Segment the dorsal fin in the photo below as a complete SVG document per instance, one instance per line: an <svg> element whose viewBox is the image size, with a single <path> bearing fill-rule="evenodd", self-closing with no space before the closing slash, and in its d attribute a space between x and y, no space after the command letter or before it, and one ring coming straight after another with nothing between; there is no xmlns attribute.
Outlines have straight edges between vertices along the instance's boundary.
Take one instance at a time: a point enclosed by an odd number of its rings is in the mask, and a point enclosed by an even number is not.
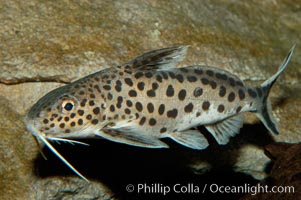
<svg viewBox="0 0 301 200"><path fill-rule="evenodd" d="M177 64L178 63L184 59L187 51L187 46L175 46L171 47L154 50L143 54L135 58L128 63L130 66L132 70L138 70L145 71L152 70L165 69L174 68Z"/></svg>

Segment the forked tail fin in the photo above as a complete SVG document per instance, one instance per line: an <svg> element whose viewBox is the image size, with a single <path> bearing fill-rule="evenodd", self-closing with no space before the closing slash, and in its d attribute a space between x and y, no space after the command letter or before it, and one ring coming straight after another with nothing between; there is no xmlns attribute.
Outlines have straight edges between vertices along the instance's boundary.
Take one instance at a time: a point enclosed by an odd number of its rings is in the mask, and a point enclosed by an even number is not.
<svg viewBox="0 0 301 200"><path fill-rule="evenodd" d="M274 134L279 134L278 128L275 120L272 114L272 109L270 101L269 102L268 97L270 90L277 79L287 66L290 60L294 50L295 46L295 44L291 49L276 73L271 77L259 86L259 88L263 93L262 102L262 106L255 113L257 116L262 122L268 130Z"/></svg>

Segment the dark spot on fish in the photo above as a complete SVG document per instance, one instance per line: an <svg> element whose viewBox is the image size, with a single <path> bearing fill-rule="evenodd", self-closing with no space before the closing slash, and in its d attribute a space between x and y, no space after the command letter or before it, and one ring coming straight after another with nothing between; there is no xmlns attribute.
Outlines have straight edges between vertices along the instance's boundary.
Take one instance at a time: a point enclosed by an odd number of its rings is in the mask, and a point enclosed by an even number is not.
<svg viewBox="0 0 301 200"><path fill-rule="evenodd" d="M158 89L159 86L158 83L154 82L153 84L152 82L152 89L154 90Z"/></svg>
<svg viewBox="0 0 301 200"><path fill-rule="evenodd" d="M94 88L99 92L97 93L101 93L101 89L100 89L99 85L94 85Z"/></svg>
<svg viewBox="0 0 301 200"><path fill-rule="evenodd" d="M195 69L194 72L199 75L203 74L203 71L200 69Z"/></svg>
<svg viewBox="0 0 301 200"><path fill-rule="evenodd" d="M72 131L70 129L66 129L65 132L66 133L70 133Z"/></svg>
<svg viewBox="0 0 301 200"><path fill-rule="evenodd" d="M143 91L145 86L145 83L143 82L138 82L137 86L140 91Z"/></svg>
<svg viewBox="0 0 301 200"><path fill-rule="evenodd" d="M124 97L120 96L117 98L117 102L116 106L117 108L121 108L123 100L123 98Z"/></svg>
<svg viewBox="0 0 301 200"><path fill-rule="evenodd" d="M136 97L137 96L137 92L134 90L130 90L128 94L129 94L130 97Z"/></svg>
<svg viewBox="0 0 301 200"><path fill-rule="evenodd" d="M133 81L129 78L125 78L124 80L127 85L132 86L133 86Z"/></svg>
<svg viewBox="0 0 301 200"><path fill-rule="evenodd" d="M147 110L148 108L149 113L153 113L154 111L154 105L152 103L148 103L147 106Z"/></svg>
<svg viewBox="0 0 301 200"><path fill-rule="evenodd" d="M119 92L122 90L122 84L120 80L118 80L116 82L115 89L118 93Z"/></svg>
<svg viewBox="0 0 301 200"><path fill-rule="evenodd" d="M225 109L224 105L222 104L219 105L217 111L218 109L218 112L222 113Z"/></svg>
<svg viewBox="0 0 301 200"><path fill-rule="evenodd" d="M144 117L142 117L139 122L139 125L142 125L140 126L144 125L144 124L146 120L146 118Z"/></svg>
<svg viewBox="0 0 301 200"><path fill-rule="evenodd" d="M178 113L178 110L177 109L174 109L167 111L167 117L172 118L176 118Z"/></svg>
<svg viewBox="0 0 301 200"><path fill-rule="evenodd" d="M233 88L235 85L235 80L231 77L230 76L229 81L230 84Z"/></svg>
<svg viewBox="0 0 301 200"><path fill-rule="evenodd" d="M257 96L257 93L250 88L248 90L249 97L250 96L254 98L258 97Z"/></svg>
<svg viewBox="0 0 301 200"><path fill-rule="evenodd" d="M183 101L185 99L186 95L186 90L185 89L181 89L178 94L178 97L180 101Z"/></svg>
<svg viewBox="0 0 301 200"><path fill-rule="evenodd" d="M203 78L202 77L201 82L205 85L209 84L209 80L207 78Z"/></svg>
<svg viewBox="0 0 301 200"><path fill-rule="evenodd" d="M210 106L210 102L208 101L204 101L202 105L202 109L204 110L208 110Z"/></svg>
<svg viewBox="0 0 301 200"><path fill-rule="evenodd" d="M77 121L78 125L83 125L83 120L82 119L78 119L78 123Z"/></svg>
<svg viewBox="0 0 301 200"><path fill-rule="evenodd" d="M131 110L127 108L123 111L127 114L131 114Z"/></svg>
<svg viewBox="0 0 301 200"><path fill-rule="evenodd" d="M110 111L113 112L115 111L115 106L113 105L110 106Z"/></svg>
<svg viewBox="0 0 301 200"><path fill-rule="evenodd" d="M55 125L56 124L52 123L50 125L51 128L55 127Z"/></svg>
<svg viewBox="0 0 301 200"><path fill-rule="evenodd" d="M104 76L103 74L102 79L108 79L109 77L107 74L105 75Z"/></svg>
<svg viewBox="0 0 301 200"><path fill-rule="evenodd" d="M111 86L109 85L105 85L102 87L106 90L111 90Z"/></svg>
<svg viewBox="0 0 301 200"><path fill-rule="evenodd" d="M190 82L196 82L197 80L198 79L194 76L187 76L187 80Z"/></svg>
<svg viewBox="0 0 301 200"><path fill-rule="evenodd" d="M70 123L70 126L73 127L77 124L73 121L73 122Z"/></svg>
<svg viewBox="0 0 301 200"><path fill-rule="evenodd" d="M239 89L238 93L240 101L241 99L242 101L245 97L245 94L243 90L241 89Z"/></svg>
<svg viewBox="0 0 301 200"><path fill-rule="evenodd" d="M240 106L238 106L236 110L236 113L239 113L241 111L242 107Z"/></svg>
<svg viewBox="0 0 301 200"><path fill-rule="evenodd" d="M202 114L199 112L198 112L196 113L196 117L198 117Z"/></svg>
<svg viewBox="0 0 301 200"><path fill-rule="evenodd" d="M44 119L43 122L44 124L48 124L49 120L48 119Z"/></svg>
<svg viewBox="0 0 301 200"><path fill-rule="evenodd" d="M132 107L133 104L132 101L128 100L127 99L126 103L128 107Z"/></svg>
<svg viewBox="0 0 301 200"><path fill-rule="evenodd" d="M64 128L65 127L65 123L60 123L59 127L62 128Z"/></svg>
<svg viewBox="0 0 301 200"><path fill-rule="evenodd" d="M134 77L137 79L141 78L144 74L144 73L140 71L136 73L135 73Z"/></svg>
<svg viewBox="0 0 301 200"><path fill-rule="evenodd" d="M98 124L98 119L94 119L90 122L95 125Z"/></svg>
<svg viewBox="0 0 301 200"><path fill-rule="evenodd" d="M228 100L229 102L233 102L235 99L235 94L236 93L232 92L228 95Z"/></svg>
<svg viewBox="0 0 301 200"><path fill-rule="evenodd" d="M174 89L172 85L169 85L166 91L166 95L169 97L172 97L174 94Z"/></svg>
<svg viewBox="0 0 301 200"><path fill-rule="evenodd" d="M147 78L151 78L153 76L152 72L148 72L146 73L145 74L145 75Z"/></svg>
<svg viewBox="0 0 301 200"><path fill-rule="evenodd" d="M192 103L187 104L184 108L184 110L187 114L188 113L192 112L193 108L194 107Z"/></svg>
<svg viewBox="0 0 301 200"><path fill-rule="evenodd" d="M172 72L168 72L169 76L173 79L175 78L175 74Z"/></svg>
<svg viewBox="0 0 301 200"><path fill-rule="evenodd" d="M138 111L141 112L143 110L143 106L140 102L136 102L135 106Z"/></svg>
<svg viewBox="0 0 301 200"><path fill-rule="evenodd" d="M70 118L66 116L65 118L64 116L64 121L67 122L71 119Z"/></svg>
<svg viewBox="0 0 301 200"><path fill-rule="evenodd" d="M102 103L101 106L102 109L105 109L106 108L106 104Z"/></svg>
<svg viewBox="0 0 301 200"><path fill-rule="evenodd" d="M156 95L154 90L148 90L147 93L148 96L151 97L155 97Z"/></svg>
<svg viewBox="0 0 301 200"><path fill-rule="evenodd" d="M212 77L214 74L215 73L211 70L207 70L206 73L207 75Z"/></svg>
<svg viewBox="0 0 301 200"><path fill-rule="evenodd" d="M177 73L176 78L180 83L183 83L184 79L183 75L179 74L178 75Z"/></svg>
<svg viewBox="0 0 301 200"><path fill-rule="evenodd" d="M161 75L157 74L159 75L156 75L156 80L161 83L162 82L162 78Z"/></svg>
<svg viewBox="0 0 301 200"><path fill-rule="evenodd" d="M93 113L95 114L99 114L100 113L100 109L101 108L97 107L93 109Z"/></svg>
<svg viewBox="0 0 301 200"><path fill-rule="evenodd" d="M179 70L182 72L187 73L189 70L185 68L180 68Z"/></svg>
<svg viewBox="0 0 301 200"><path fill-rule="evenodd" d="M167 128L166 127L163 127L160 129L160 133L163 133L167 131Z"/></svg>
<svg viewBox="0 0 301 200"><path fill-rule="evenodd" d="M220 97L224 97L226 93L226 88L224 86L220 86L219 95Z"/></svg>
<svg viewBox="0 0 301 200"><path fill-rule="evenodd" d="M107 99L109 100L112 100L113 99L113 95L109 92L107 95Z"/></svg>
<svg viewBox="0 0 301 200"><path fill-rule="evenodd" d="M150 126L154 126L156 124L156 120L154 118L150 118L149 123Z"/></svg>
<svg viewBox="0 0 301 200"><path fill-rule="evenodd" d="M137 119L139 118L139 113L135 113L136 120Z"/></svg>
<svg viewBox="0 0 301 200"><path fill-rule="evenodd" d="M198 87L196 88L195 89L193 93L194 96L197 97L201 96L203 93L203 92L202 88Z"/></svg>
<svg viewBox="0 0 301 200"><path fill-rule="evenodd" d="M62 119L62 118L61 115L57 120L59 123Z"/></svg>
<svg viewBox="0 0 301 200"><path fill-rule="evenodd" d="M216 89L217 85L218 84L214 81L210 81L209 85L210 84L212 88L212 89Z"/></svg>
<svg viewBox="0 0 301 200"><path fill-rule="evenodd" d="M94 106L95 104L96 103L92 100L90 100L89 103L90 106Z"/></svg>
<svg viewBox="0 0 301 200"><path fill-rule="evenodd" d="M92 119L92 115L90 114L89 113L86 117L87 120L91 120Z"/></svg>
<svg viewBox="0 0 301 200"><path fill-rule="evenodd" d="M162 71L161 72L161 73L163 77L163 79L166 79L167 81L168 77L168 76L166 72Z"/></svg>
<svg viewBox="0 0 301 200"><path fill-rule="evenodd" d="M158 113L161 115L164 113L165 109L165 105L163 104L161 104L158 109Z"/></svg>
<svg viewBox="0 0 301 200"><path fill-rule="evenodd" d="M85 93L82 89L80 92L79 90L79 95L84 95Z"/></svg>
<svg viewBox="0 0 301 200"><path fill-rule="evenodd" d="M83 99L80 104L81 107L85 107L87 100L88 99Z"/></svg>
<svg viewBox="0 0 301 200"><path fill-rule="evenodd" d="M225 74L220 73L216 73L216 78L224 80L227 80L227 75Z"/></svg>
<svg viewBox="0 0 301 200"><path fill-rule="evenodd" d="M84 110L78 110L78 112L77 113L81 116L83 116L84 112Z"/></svg>
<svg viewBox="0 0 301 200"><path fill-rule="evenodd" d="M77 115L75 113L71 113L70 117L73 118Z"/></svg>

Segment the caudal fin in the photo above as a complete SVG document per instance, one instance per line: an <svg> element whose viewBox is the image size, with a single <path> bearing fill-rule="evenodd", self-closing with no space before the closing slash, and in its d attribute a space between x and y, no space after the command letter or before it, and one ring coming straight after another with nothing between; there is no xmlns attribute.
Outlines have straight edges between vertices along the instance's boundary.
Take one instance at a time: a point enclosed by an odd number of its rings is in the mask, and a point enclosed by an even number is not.
<svg viewBox="0 0 301 200"><path fill-rule="evenodd" d="M295 46L295 44L290 50L288 54L281 65L280 66L277 72L271 77L263 83L257 88L263 92L262 102L262 106L255 113L257 116L262 122L268 130L274 134L279 134L278 128L275 120L272 114L272 109L270 101L269 102L268 97L270 90L277 79L287 66L290 60L294 50Z"/></svg>

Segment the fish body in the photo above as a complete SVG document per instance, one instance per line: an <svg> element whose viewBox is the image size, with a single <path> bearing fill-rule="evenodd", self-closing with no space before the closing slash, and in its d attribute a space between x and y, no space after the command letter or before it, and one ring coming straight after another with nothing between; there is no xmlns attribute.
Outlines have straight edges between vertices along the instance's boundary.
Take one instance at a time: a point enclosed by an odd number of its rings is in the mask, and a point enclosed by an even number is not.
<svg viewBox="0 0 301 200"><path fill-rule="evenodd" d="M241 113L248 112L254 112L261 120L270 132L278 134L277 126L271 112L270 104L267 98L271 87L287 65L293 52L293 47L276 74L259 86L255 87L246 86L238 77L226 71L213 67L195 65L180 68L176 68L177 63L183 60L186 54L187 48L183 45L156 50L140 55L129 62L119 66L105 69L85 77L67 85L53 90L40 99L31 109L25 118L28 130L38 139L42 140L55 154L59 154L47 140L69 141L74 142L70 138L87 138L101 137L116 142L137 146L153 148L167 148L167 144L159 139L170 138L176 142L193 149L204 149L209 145L203 134L193 128L202 125L211 133L219 144L228 144L229 138L238 133L243 124ZM81 174L74 169L62 156L58 155L71 169L84 178Z"/></svg>

